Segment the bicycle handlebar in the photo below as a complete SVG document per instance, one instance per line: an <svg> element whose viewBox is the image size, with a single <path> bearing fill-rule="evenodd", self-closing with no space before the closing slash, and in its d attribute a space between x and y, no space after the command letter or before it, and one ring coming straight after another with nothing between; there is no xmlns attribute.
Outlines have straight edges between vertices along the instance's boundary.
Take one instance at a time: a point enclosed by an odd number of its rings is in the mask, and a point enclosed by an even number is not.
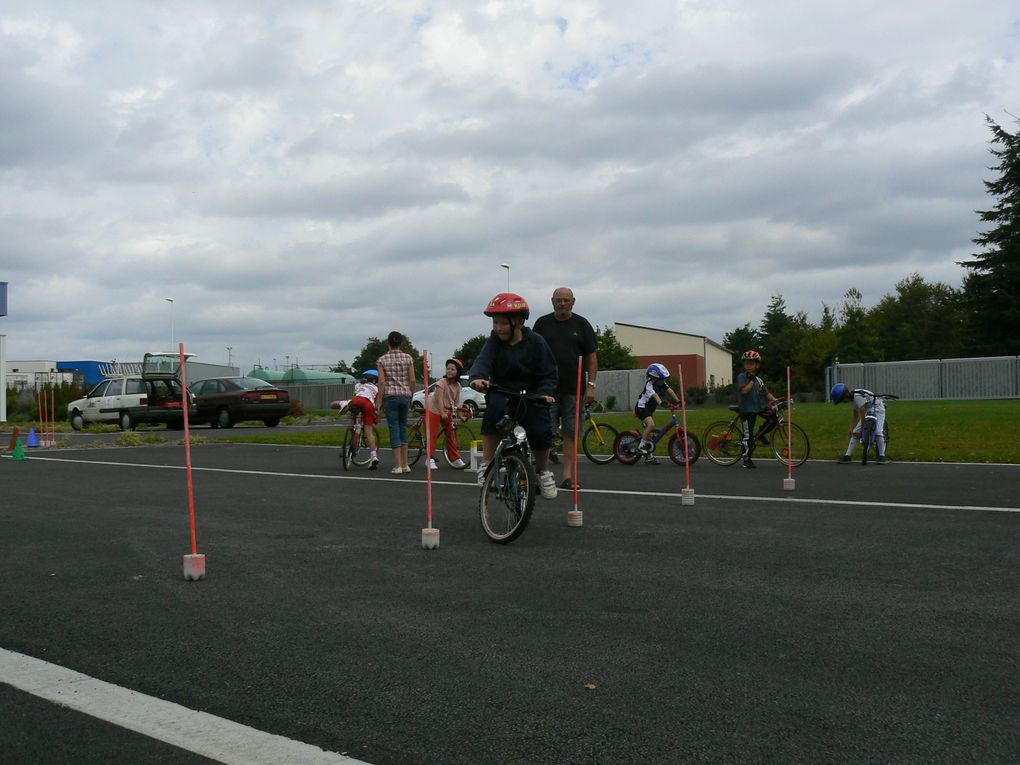
<svg viewBox="0 0 1020 765"><path fill-rule="evenodd" d="M488 392L495 392L539 403L545 403L545 395L531 393L525 390L516 390L504 387L490 381L488 388Z"/></svg>

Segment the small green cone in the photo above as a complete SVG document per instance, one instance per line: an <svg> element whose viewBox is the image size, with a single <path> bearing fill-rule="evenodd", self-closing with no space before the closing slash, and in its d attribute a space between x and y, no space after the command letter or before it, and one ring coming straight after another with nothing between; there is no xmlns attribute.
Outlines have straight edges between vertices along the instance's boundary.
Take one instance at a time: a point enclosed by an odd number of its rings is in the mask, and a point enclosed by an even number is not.
<svg viewBox="0 0 1020 765"><path fill-rule="evenodd" d="M26 460L27 458L25 454L22 442L20 438L16 441L16 445L12 455L12 460L17 461Z"/></svg>

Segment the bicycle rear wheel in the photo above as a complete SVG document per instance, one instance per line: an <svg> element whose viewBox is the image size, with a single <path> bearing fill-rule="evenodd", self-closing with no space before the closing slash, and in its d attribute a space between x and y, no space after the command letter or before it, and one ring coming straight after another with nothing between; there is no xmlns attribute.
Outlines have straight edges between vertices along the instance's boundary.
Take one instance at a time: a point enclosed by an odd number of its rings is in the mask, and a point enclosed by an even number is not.
<svg viewBox="0 0 1020 765"><path fill-rule="evenodd" d="M861 438L862 452L862 465L868 465L869 453L874 437L874 426L873 421L866 418L862 430Z"/></svg>
<svg viewBox="0 0 1020 765"><path fill-rule="evenodd" d="M418 462L425 450L425 445L423 431L424 427L416 427L409 431L408 444L408 466L413 466Z"/></svg>
<svg viewBox="0 0 1020 765"><path fill-rule="evenodd" d="M732 420L720 420L712 423L706 428L702 437L702 442L706 454L711 461L722 466L734 465L742 456L742 429L739 417Z"/></svg>
<svg viewBox="0 0 1020 765"><path fill-rule="evenodd" d="M701 443L695 435L691 433L684 433L683 441L674 433L671 437L668 443L668 452L671 459L674 463L680 466L685 466L685 459L683 442L686 442L686 448L688 456L689 464L692 465L697 461L701 454L702 448Z"/></svg>
<svg viewBox="0 0 1020 765"><path fill-rule="evenodd" d="M810 443L806 432L798 425L781 423L772 433L770 441L773 452L778 461L785 465L791 464L795 467L802 465L810 456ZM792 440L787 431L788 426L792 431Z"/></svg>
<svg viewBox="0 0 1020 765"><path fill-rule="evenodd" d="M582 439L582 449L587 458L597 464L609 464L616 458L614 447L618 432L614 427L610 425L593 423L585 432Z"/></svg>
<svg viewBox="0 0 1020 765"><path fill-rule="evenodd" d="M341 458L344 470L350 470L353 465L353 456L357 454L360 447L361 433L352 426L347 428L345 435L341 453Z"/></svg>
<svg viewBox="0 0 1020 765"><path fill-rule="evenodd" d="M506 544L516 539L527 526L534 507L537 483L536 473L529 460L516 453L504 453L488 467L480 490L479 513L482 528L487 537L495 543Z"/></svg>
<svg viewBox="0 0 1020 765"><path fill-rule="evenodd" d="M478 439L472 429L468 425L461 424L456 427L455 434L455 442L457 447L458 457L453 456L449 447L449 443L446 436L444 436L443 453L445 459L448 465L457 469L463 469L467 467L468 459L470 455L471 442ZM462 464L457 467L453 464L459 456Z"/></svg>
<svg viewBox="0 0 1020 765"><path fill-rule="evenodd" d="M368 440L363 429L357 434L357 440L353 442L353 447L349 453L349 458L352 465L358 467L364 467L368 465L371 459L371 453L368 447ZM378 448L379 440L378 431L373 426L372 431L375 437L375 442Z"/></svg>
<svg viewBox="0 0 1020 765"><path fill-rule="evenodd" d="M635 430L629 430L621 433L615 438L613 448L615 457L623 464L628 465L632 465L637 463L641 456L638 450L640 443L641 437L639 432Z"/></svg>

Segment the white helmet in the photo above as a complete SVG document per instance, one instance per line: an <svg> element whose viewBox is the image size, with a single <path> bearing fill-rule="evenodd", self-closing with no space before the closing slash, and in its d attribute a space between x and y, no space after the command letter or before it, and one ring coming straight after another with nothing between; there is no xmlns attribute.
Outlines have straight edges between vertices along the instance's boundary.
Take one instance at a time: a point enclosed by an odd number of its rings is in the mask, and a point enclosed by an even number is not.
<svg viewBox="0 0 1020 765"><path fill-rule="evenodd" d="M665 379L670 376L669 372L665 366L659 363L654 363L647 367L646 374L650 377L660 379Z"/></svg>

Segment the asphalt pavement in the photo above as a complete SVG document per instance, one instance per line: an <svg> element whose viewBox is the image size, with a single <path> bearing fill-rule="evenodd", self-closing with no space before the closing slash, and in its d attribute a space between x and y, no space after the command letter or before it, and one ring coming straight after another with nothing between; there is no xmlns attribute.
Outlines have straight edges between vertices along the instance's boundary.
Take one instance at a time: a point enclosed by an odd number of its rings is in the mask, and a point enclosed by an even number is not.
<svg viewBox="0 0 1020 765"><path fill-rule="evenodd" d="M207 579L187 583L180 571L190 540L183 446L33 450L26 461L0 460L1 647L253 728L374 763L833 762L1015 762L1020 759L1018 559L1020 466L810 463L795 471L796 490L783 491L785 468L766 460L754 471L699 462L692 469L695 506L680 506L685 471L673 465L581 465L583 528L565 525L573 494L538 503L531 525L513 545L493 545L480 532L473 474L441 468L432 475L433 516L442 544L430 552L419 545L428 512L423 464L404 477L383 471L343 473L335 449L208 443L193 448L198 551L207 557ZM0 759L29 762L206 762L200 755L51 704L0 682Z"/></svg>

